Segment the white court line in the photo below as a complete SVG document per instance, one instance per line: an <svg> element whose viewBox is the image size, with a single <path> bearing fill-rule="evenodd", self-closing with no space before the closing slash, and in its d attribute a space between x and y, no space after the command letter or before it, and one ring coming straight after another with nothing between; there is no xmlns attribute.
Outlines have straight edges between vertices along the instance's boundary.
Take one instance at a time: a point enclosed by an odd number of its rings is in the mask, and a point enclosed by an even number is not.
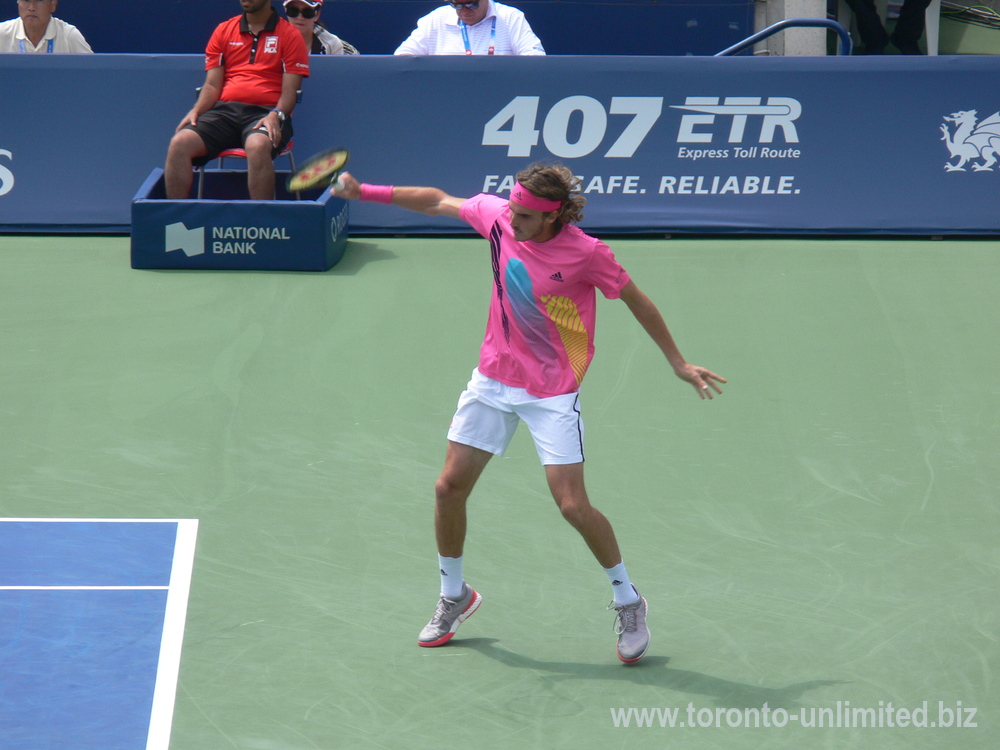
<svg viewBox="0 0 1000 750"><path fill-rule="evenodd" d="M166 605L149 729L147 737L146 750L168 750L176 696L182 646L194 559L198 525L198 519L178 519L177 524L177 533Z"/></svg>
<svg viewBox="0 0 1000 750"><path fill-rule="evenodd" d="M0 590L80 590L99 591L128 590L167 590L167 594L158 663L146 746L146 750L168 750L174 710L184 632L193 567L198 525L198 519L88 518L0 518L0 523L12 522L29 523L172 523L177 525L169 586L0 586Z"/></svg>
<svg viewBox="0 0 1000 750"><path fill-rule="evenodd" d="M169 590L169 586L95 586L73 585L37 585L7 586L0 586L0 590L7 591L43 591L47 590L60 591L122 591L145 590Z"/></svg>
<svg viewBox="0 0 1000 750"><path fill-rule="evenodd" d="M189 519L131 518L55 518L51 517L37 518L12 518L7 517L0 518L0 522L39 523L44 523L48 522L57 523L180 523Z"/></svg>

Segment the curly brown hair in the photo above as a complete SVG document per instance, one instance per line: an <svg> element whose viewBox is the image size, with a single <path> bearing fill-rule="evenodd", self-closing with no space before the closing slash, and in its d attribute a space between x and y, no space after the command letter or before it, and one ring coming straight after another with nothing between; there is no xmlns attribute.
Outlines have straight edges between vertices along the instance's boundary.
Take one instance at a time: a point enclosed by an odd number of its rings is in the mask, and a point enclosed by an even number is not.
<svg viewBox="0 0 1000 750"><path fill-rule="evenodd" d="M558 211L557 219L561 224L576 223L584 219L583 209L587 200L581 193L581 182L570 169L561 164L534 163L517 173L516 179L521 185L538 198L562 201L562 206Z"/></svg>

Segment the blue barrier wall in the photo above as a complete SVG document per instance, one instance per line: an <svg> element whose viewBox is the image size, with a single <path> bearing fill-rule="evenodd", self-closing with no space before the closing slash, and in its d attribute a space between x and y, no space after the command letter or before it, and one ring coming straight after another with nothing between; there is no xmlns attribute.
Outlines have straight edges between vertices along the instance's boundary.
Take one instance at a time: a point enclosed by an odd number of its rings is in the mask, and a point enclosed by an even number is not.
<svg viewBox="0 0 1000 750"><path fill-rule="evenodd" d="M523 10L549 54L648 55L711 55L753 34L755 0L508 0L510 4ZM211 31L218 23L241 12L237 0L166 0L154 3L131 0L61 0L58 16L80 28L96 53L202 53ZM442 3L438 0L326 0L321 18L332 31L355 45L363 54L391 54L415 27L417 19Z"/></svg>
<svg viewBox="0 0 1000 750"><path fill-rule="evenodd" d="M515 172L533 159L560 159L583 177L589 203L584 226L595 231L978 234L999 232L997 153L1000 149L1000 57L707 58L648 57L406 58L356 56L317 59L294 117L298 158L334 145L352 149L351 170L369 182L437 185L456 195L506 191ZM0 55L0 86L7 104L0 113L0 231L128 231L130 200L154 167L161 166L169 139L204 76L201 56L32 56ZM457 231L465 225L378 205L352 205L351 232Z"/></svg>

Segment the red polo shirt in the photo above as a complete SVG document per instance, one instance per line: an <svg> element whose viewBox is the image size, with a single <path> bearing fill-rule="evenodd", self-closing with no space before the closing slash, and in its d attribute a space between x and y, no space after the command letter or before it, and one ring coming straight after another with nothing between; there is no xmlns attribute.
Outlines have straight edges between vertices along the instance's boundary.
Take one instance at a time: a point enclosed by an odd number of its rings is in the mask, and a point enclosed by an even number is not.
<svg viewBox="0 0 1000 750"><path fill-rule="evenodd" d="M276 106L280 97L283 73L288 73L309 76L309 56L300 32L274 11L259 35L255 36L250 32L245 15L237 16L220 24L213 33L206 48L206 70L224 66L224 79L220 101L236 101L272 108Z"/></svg>

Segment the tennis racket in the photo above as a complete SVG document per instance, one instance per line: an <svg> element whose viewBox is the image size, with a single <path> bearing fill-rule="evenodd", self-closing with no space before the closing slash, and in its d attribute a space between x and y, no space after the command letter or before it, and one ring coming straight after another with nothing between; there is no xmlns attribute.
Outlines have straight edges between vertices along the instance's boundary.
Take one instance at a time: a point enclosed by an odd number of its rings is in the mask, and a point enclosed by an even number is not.
<svg viewBox="0 0 1000 750"><path fill-rule="evenodd" d="M287 178L286 187L289 192L297 192L317 187L329 185L338 179L339 174L349 159L349 150L342 148L337 148L324 151L309 158L292 174Z"/></svg>

